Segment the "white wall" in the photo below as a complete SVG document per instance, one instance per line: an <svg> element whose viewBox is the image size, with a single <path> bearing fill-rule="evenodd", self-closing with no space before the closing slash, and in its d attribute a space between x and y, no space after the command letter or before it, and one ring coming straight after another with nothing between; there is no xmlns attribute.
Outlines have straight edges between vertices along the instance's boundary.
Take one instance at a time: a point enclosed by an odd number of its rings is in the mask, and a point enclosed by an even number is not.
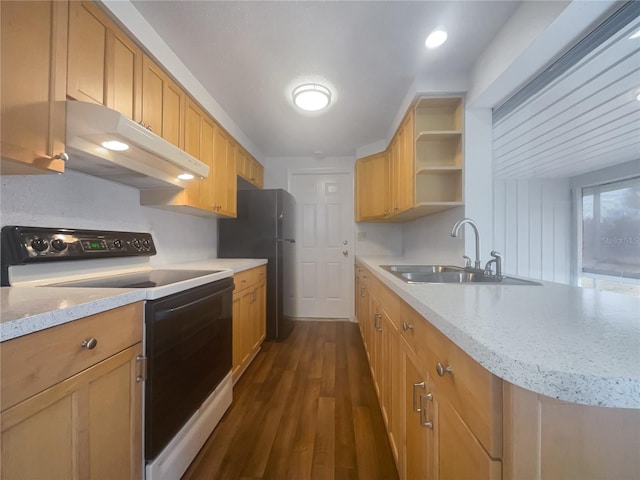
<svg viewBox="0 0 640 480"><path fill-rule="evenodd" d="M636 177L640 175L640 159L631 161L601 169L574 177L570 179L572 189L580 188Z"/></svg>
<svg viewBox="0 0 640 480"><path fill-rule="evenodd" d="M515 275L569 284L571 275L571 253L572 205L569 179L509 179L494 181L495 194L494 227L494 248L503 254L503 268L505 273Z"/></svg>
<svg viewBox="0 0 640 480"><path fill-rule="evenodd" d="M402 224L390 223L357 223L355 227L356 231L355 239L356 243L356 255L380 255L401 256L403 253L403 231Z"/></svg>
<svg viewBox="0 0 640 480"><path fill-rule="evenodd" d="M481 234L482 243L481 248L481 258L488 258L494 244L493 233L493 180L492 121L492 111L488 109L467 109L465 110L464 177L464 187L465 203L464 214L460 218L466 217L470 218L476 223ZM474 260L475 254L475 240L472 235L465 235L465 253Z"/></svg>
<svg viewBox="0 0 640 480"><path fill-rule="evenodd" d="M475 108L491 108L499 105L528 82L544 68L560 56L574 43L590 31L622 3L616 0L581 1L557 0L525 2L521 5L478 59L473 68L471 79L472 88L469 90L468 103Z"/></svg>
<svg viewBox="0 0 640 480"><path fill-rule="evenodd" d="M216 257L217 243L217 221L143 206L139 205L139 190L73 171L60 175L2 176L0 196L0 224L5 225L80 228L150 232L153 236L158 254L150 261L155 265Z"/></svg>
<svg viewBox="0 0 640 480"><path fill-rule="evenodd" d="M325 169L341 169L354 173L355 157L266 157L263 164L265 168L264 187L266 189L280 188L288 190L288 185L290 173L294 171Z"/></svg>
<svg viewBox="0 0 640 480"><path fill-rule="evenodd" d="M444 264L463 265L464 246L465 242L460 238L454 238L450 236L453 224L464 217L464 207L458 207L425 217L403 224L404 255L408 258L426 264Z"/></svg>

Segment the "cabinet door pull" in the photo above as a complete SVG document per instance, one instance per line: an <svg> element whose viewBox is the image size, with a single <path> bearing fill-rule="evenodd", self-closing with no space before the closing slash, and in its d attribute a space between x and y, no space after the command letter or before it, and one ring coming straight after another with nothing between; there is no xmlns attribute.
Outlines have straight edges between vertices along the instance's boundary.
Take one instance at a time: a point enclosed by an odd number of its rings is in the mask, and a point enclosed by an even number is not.
<svg viewBox="0 0 640 480"><path fill-rule="evenodd" d="M421 388L426 389L426 386L424 381L421 382L413 384L413 409L415 412L419 412L422 410L418 407L418 403L416 398L417 392L417 388Z"/></svg>
<svg viewBox="0 0 640 480"><path fill-rule="evenodd" d="M404 331L413 330L413 325L406 322L403 322L402 326L403 330Z"/></svg>
<svg viewBox="0 0 640 480"><path fill-rule="evenodd" d="M380 313L376 313L374 317L374 326L376 330L376 331L380 332L382 331L382 327L380 326L379 321L380 320L382 316Z"/></svg>
<svg viewBox="0 0 640 480"><path fill-rule="evenodd" d="M439 376L442 377L447 373L452 373L452 369L453 370L451 366L444 366L442 363L438 362L436 366L436 371Z"/></svg>
<svg viewBox="0 0 640 480"><path fill-rule="evenodd" d="M426 413L427 409L424 403L424 399L428 400L432 402L433 400L433 395L430 391L429 393L420 396L420 422L422 426L433 430L433 421L428 421Z"/></svg>
<svg viewBox="0 0 640 480"><path fill-rule="evenodd" d="M136 382L146 381L147 377L147 356L137 355L136 358Z"/></svg>
<svg viewBox="0 0 640 480"><path fill-rule="evenodd" d="M69 160L69 155L65 152L63 152L58 154L53 157L55 159L59 159L65 162Z"/></svg>
<svg viewBox="0 0 640 480"><path fill-rule="evenodd" d="M91 350L95 348L96 347L98 343L97 339L92 337L84 340L81 345L81 347Z"/></svg>

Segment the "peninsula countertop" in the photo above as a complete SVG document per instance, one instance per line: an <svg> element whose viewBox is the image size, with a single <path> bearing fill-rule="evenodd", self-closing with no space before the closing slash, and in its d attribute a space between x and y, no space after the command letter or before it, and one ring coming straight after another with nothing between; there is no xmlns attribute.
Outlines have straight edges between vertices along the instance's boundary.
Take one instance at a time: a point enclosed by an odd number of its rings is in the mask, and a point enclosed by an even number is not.
<svg viewBox="0 0 640 480"><path fill-rule="evenodd" d="M89 316L145 299L145 289L119 288L85 288L18 286L0 288L0 342ZM167 269L214 270L228 270L233 273L256 267L267 263L266 259L223 259L208 259L192 262L169 264L153 267Z"/></svg>
<svg viewBox="0 0 640 480"><path fill-rule="evenodd" d="M505 286L490 284L408 284L383 269L379 265L416 263L402 258L358 256L357 261L370 270L375 276L465 352L492 373L513 384L549 397L580 404L624 408L640 408L640 300L630 296L545 282L540 286L519 285Z"/></svg>

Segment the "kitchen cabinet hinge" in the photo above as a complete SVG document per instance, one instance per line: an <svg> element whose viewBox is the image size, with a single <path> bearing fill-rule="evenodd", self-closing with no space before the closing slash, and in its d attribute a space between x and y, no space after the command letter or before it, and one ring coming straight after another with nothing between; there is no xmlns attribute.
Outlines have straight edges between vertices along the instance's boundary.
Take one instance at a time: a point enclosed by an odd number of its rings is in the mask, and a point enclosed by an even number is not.
<svg viewBox="0 0 640 480"><path fill-rule="evenodd" d="M136 358L136 382L146 381L147 377L147 357L139 354Z"/></svg>

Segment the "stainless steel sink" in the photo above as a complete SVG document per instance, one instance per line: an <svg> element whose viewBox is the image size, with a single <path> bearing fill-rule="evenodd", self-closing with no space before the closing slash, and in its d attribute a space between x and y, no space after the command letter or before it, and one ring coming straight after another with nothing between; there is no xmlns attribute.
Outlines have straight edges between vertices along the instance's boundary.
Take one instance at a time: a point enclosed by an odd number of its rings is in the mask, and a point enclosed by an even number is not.
<svg viewBox="0 0 640 480"><path fill-rule="evenodd" d="M407 283L457 284L491 284L514 285L542 285L537 282L506 276L501 278L491 275L487 275L479 271L452 266L434 265L380 265L380 267L390 272Z"/></svg>
<svg viewBox="0 0 640 480"><path fill-rule="evenodd" d="M417 273L424 274L444 272L460 272L465 270L463 268L454 266L438 265L381 265L381 267L395 274L412 273Z"/></svg>

